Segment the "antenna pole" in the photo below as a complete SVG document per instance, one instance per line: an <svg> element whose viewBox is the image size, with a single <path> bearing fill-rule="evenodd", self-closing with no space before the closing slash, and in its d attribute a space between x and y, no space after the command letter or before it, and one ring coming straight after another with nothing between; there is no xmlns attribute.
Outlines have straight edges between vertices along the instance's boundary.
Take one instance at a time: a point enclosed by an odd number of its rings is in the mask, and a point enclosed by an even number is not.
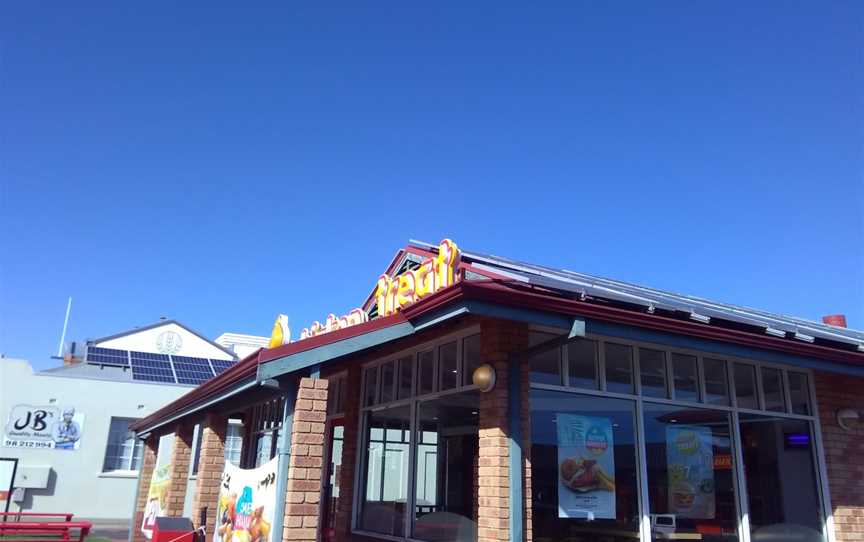
<svg viewBox="0 0 864 542"><path fill-rule="evenodd" d="M62 332L60 342L58 349L57 358L62 357L63 353L63 349L71 310L72 300L71 295L68 300L65 318Z"/></svg>

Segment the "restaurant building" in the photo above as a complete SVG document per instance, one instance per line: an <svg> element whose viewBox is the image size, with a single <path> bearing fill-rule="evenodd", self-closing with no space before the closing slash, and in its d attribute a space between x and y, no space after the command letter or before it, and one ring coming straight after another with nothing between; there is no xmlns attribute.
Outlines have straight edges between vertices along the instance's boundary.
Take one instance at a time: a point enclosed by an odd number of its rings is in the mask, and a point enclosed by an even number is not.
<svg viewBox="0 0 864 542"><path fill-rule="evenodd" d="M360 308L305 328L297 341L261 350L133 426L145 444L132 539L144 540L140 527L150 504L160 499L164 515L180 516L189 498L192 521L205 524L208 540L441 541L563 541L700 540L714 542L864 540L864 425L858 419L864 406L864 332L665 292L616 281L464 251L447 239L437 246L414 242L398 252ZM244 421L242 471L225 466L223 450L228 419ZM202 430L195 487L186 487L195 425ZM157 454L159 437L175 434L170 459ZM164 466L163 493L152 492L154 465Z"/></svg>

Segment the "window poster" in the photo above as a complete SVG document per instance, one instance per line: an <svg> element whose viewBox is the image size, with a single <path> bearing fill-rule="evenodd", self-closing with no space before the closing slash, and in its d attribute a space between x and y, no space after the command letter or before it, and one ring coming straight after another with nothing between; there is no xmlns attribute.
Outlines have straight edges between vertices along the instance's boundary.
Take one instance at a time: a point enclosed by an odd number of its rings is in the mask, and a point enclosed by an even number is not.
<svg viewBox="0 0 864 542"><path fill-rule="evenodd" d="M614 447L611 419L603 417L596 417L568 414L557 414L558 463L558 509L560 518L605 519L614 519L616 514Z"/></svg>
<svg viewBox="0 0 864 542"><path fill-rule="evenodd" d="M278 456L266 463L254 469L241 469L226 461L221 480L215 529L214 542L271 542L271 528L275 511Z"/></svg>
<svg viewBox="0 0 864 542"><path fill-rule="evenodd" d="M162 436L159 441L156 462L150 482L144 516L142 520L141 531L148 540L152 538L156 518L163 516L166 509L167 495L171 480L171 463L174 434Z"/></svg>
<svg viewBox="0 0 864 542"><path fill-rule="evenodd" d="M668 500L670 512L684 518L703 519L713 519L715 515L715 490L713 440L710 427L678 425L666 427L666 447L669 484Z"/></svg>

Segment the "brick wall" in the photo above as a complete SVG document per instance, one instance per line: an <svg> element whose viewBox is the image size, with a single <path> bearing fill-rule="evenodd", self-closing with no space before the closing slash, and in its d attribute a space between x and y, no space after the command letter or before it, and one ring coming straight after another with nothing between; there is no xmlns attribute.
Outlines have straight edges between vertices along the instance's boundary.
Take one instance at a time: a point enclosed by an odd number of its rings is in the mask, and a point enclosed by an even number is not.
<svg viewBox="0 0 864 542"><path fill-rule="evenodd" d="M317 537L320 508L320 500L323 465L323 443L325 428L328 381L323 379L301 378L293 418L290 461L285 498L285 513L283 527L283 539L315 541Z"/></svg>
<svg viewBox="0 0 864 542"><path fill-rule="evenodd" d="M481 321L481 359L494 367L496 374L496 386L491 392L481 394L479 419L478 518L478 542L491 542L509 539L510 504L509 499L509 437L508 408L509 360L512 353L527 348L528 332L526 324L490 319Z"/></svg>
<svg viewBox="0 0 864 542"><path fill-rule="evenodd" d="M200 527L199 519L203 508L207 507L206 524L206 536L207 542L212 540L218 505L218 497L221 478L224 468L224 448L228 422L227 417L215 414L208 414L201 426L202 433L195 492L191 509L192 520L195 527Z"/></svg>
<svg viewBox="0 0 864 542"><path fill-rule="evenodd" d="M848 431L840 427L836 418L836 412L844 407L862 411L862 392L864 392L864 378L855 378L850 376L815 372L815 385L827 470L829 490L831 497L837 541L864 541L864 460L864 422L859 422L857 426Z"/></svg>
<svg viewBox="0 0 864 542"><path fill-rule="evenodd" d="M131 526L133 542L146 542L148 539L141 533L140 528L142 523L144 511L146 507L150 484L156 463L156 456L158 449L158 437L151 434L144 442L142 463L140 469L138 490L135 513Z"/></svg>
<svg viewBox="0 0 864 542"><path fill-rule="evenodd" d="M171 460L170 483L167 491L164 515L172 517L182 517L184 505L191 459L191 450L193 442L193 426L178 425L175 430L175 437L173 442Z"/></svg>

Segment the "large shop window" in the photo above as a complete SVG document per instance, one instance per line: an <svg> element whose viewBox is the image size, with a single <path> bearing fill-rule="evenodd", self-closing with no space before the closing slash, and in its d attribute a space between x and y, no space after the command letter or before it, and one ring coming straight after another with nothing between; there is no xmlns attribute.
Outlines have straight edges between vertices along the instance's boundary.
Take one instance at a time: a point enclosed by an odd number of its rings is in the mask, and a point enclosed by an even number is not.
<svg viewBox="0 0 864 542"><path fill-rule="evenodd" d="M667 540L673 534L680 538L690 534L693 539L709 542L732 542L738 540L734 464L728 412L647 403L644 407L645 436L650 511L652 520L652 541Z"/></svg>
<svg viewBox="0 0 864 542"><path fill-rule="evenodd" d="M479 393L471 382L470 374L480 363L480 336L475 334L447 341L364 368L362 432L363 437L356 521L356 528L361 531L432 542L475 541L477 536Z"/></svg>
<svg viewBox="0 0 864 542"><path fill-rule="evenodd" d="M809 421L783 419L753 414L741 414L739 418L750 521L752 542L767 542L775 540L786 540L804 542L820 542L824 540L822 529L823 520L814 466L813 437Z"/></svg>
<svg viewBox="0 0 864 542"><path fill-rule="evenodd" d="M532 520L534 541L566 540L570 542L631 541L639 536L639 518L635 424L635 402L630 400L575 395L564 392L532 390L530 395L532 440L531 455L532 474L531 485L533 513Z"/></svg>
<svg viewBox="0 0 864 542"><path fill-rule="evenodd" d="M799 369L741 359L723 359L715 354L675 350L658 345L593 336L574 340L531 355L531 524L534 542L570 542L642 540L700 540L708 542L825 542L827 536L815 437L816 419L809 374Z"/></svg>

